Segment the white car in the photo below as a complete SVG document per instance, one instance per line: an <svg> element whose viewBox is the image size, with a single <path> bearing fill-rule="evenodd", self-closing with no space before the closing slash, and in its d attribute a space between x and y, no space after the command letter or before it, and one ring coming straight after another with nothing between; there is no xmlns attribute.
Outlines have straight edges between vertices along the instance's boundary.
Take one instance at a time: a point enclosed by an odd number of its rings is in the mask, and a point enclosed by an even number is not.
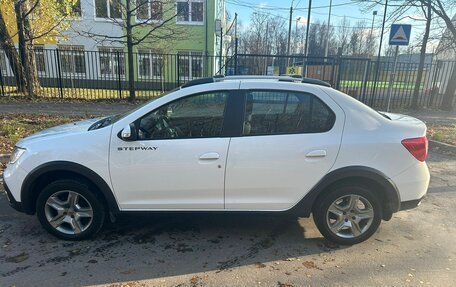
<svg viewBox="0 0 456 287"><path fill-rule="evenodd" d="M306 218L312 214L317 227L326 238L341 244L354 244L368 239L377 229L382 219L389 220L395 212L417 206L427 191L430 177L425 160L427 153L426 125L422 122L409 116L378 112L321 81L288 77L216 77L195 80L126 114L66 124L37 133L18 142L4 173L4 184L10 203L14 208L27 214L36 214L43 227L57 237L69 240L85 239L100 230L107 213L113 220L118 213L138 211L282 212Z"/></svg>

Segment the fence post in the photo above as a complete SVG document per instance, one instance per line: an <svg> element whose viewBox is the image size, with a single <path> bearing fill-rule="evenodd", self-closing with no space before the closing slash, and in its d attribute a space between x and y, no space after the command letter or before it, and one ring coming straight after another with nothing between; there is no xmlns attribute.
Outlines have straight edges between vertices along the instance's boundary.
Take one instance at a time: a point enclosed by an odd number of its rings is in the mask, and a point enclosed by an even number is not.
<svg viewBox="0 0 456 287"><path fill-rule="evenodd" d="M122 98L122 94L121 79L121 73L120 56L120 52L118 51L116 51L117 65L118 87L118 94L120 99Z"/></svg>
<svg viewBox="0 0 456 287"><path fill-rule="evenodd" d="M365 103L367 87L368 79L369 79L370 63L370 59L369 59L367 60L366 61L365 70L364 72L363 83L361 99L362 102Z"/></svg>
<svg viewBox="0 0 456 287"><path fill-rule="evenodd" d="M59 90L60 98L62 98L62 100L64 96L63 91L62 77L61 72L60 57L59 53L59 49L58 48L55 50L56 52L57 68L58 72L58 80Z"/></svg>
<svg viewBox="0 0 456 287"><path fill-rule="evenodd" d="M177 80L176 78L178 86L179 87L180 85L180 69L178 68L180 68L179 64L180 66L179 61L179 55L177 52L176 57L176 74Z"/></svg>
<svg viewBox="0 0 456 287"><path fill-rule="evenodd" d="M335 86L337 90L340 90L341 74L342 74L343 62L342 58L338 55L337 58L336 62L338 66L338 70L336 79L336 83Z"/></svg>
<svg viewBox="0 0 456 287"><path fill-rule="evenodd" d="M235 38L235 55L234 62L235 60L234 65L234 75L235 75L239 74L237 73L238 65L238 38Z"/></svg>
<svg viewBox="0 0 456 287"><path fill-rule="evenodd" d="M2 64L4 63L0 63L0 78L1 92L2 96L5 96L4 86L3 75L2 68L3 70ZM2 52L1 50L0 53ZM6 68L6 65L5 66Z"/></svg>

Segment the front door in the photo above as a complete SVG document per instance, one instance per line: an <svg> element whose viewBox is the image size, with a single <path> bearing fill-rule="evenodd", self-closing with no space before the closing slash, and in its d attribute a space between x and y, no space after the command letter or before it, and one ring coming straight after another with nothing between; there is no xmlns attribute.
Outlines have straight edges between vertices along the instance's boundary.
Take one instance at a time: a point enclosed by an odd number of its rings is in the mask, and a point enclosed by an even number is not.
<svg viewBox="0 0 456 287"><path fill-rule="evenodd" d="M110 165L111 180L117 200L122 210L138 210L161 209L165 210L206 209L222 209L224 205L224 174L228 148L230 137L222 137L225 110L229 92L208 92L178 99L160 107L142 117L135 122L138 133L138 140L129 142L124 141L113 131L110 150Z"/></svg>

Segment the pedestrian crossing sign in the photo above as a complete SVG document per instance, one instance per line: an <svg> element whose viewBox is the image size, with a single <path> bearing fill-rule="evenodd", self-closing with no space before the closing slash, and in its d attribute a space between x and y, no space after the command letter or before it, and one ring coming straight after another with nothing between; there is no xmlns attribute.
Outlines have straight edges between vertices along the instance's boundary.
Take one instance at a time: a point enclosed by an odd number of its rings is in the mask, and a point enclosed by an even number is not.
<svg viewBox="0 0 456 287"><path fill-rule="evenodd" d="M409 45L410 36L411 32L411 25L407 24L392 24L390 32L389 43L390 45L394 45L405 46Z"/></svg>

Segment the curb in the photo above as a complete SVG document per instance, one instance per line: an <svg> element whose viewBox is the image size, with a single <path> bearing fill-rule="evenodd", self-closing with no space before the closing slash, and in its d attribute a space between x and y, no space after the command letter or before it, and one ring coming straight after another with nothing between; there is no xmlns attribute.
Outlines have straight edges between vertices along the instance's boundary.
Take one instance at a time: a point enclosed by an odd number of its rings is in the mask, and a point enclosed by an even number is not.
<svg viewBox="0 0 456 287"><path fill-rule="evenodd" d="M429 149L430 149L436 152L453 155L456 156L456 145L449 144L433 140L429 140Z"/></svg>

